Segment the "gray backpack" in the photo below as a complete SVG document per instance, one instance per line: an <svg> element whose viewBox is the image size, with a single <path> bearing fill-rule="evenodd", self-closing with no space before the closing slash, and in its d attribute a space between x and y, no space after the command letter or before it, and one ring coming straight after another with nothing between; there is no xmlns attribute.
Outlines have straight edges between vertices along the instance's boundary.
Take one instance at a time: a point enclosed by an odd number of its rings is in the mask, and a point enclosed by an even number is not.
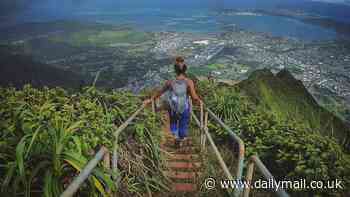
<svg viewBox="0 0 350 197"><path fill-rule="evenodd" d="M185 111L187 103L187 81L185 80L176 80L172 81L170 89L168 92L168 102L170 109L178 115L179 115Z"/></svg>

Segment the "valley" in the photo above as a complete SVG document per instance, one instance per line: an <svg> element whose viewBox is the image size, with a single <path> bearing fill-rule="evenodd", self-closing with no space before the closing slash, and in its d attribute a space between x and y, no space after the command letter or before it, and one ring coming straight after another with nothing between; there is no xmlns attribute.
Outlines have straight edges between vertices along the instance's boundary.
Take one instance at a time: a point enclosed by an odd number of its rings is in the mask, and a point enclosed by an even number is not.
<svg viewBox="0 0 350 197"><path fill-rule="evenodd" d="M178 32L168 31L142 31L127 25L110 25L98 23L86 23L74 21L60 21L49 23L37 23L18 26L1 32L1 39L2 48L11 54L32 56L34 60L60 69L78 74L87 81L92 82L97 73L100 73L97 86L138 92L146 87L152 87L160 85L162 81L171 77L173 73L172 62L175 56L184 56L192 73L201 76L209 76L219 79L243 80L256 69L269 68L275 73L283 69L289 69L297 79L301 80L308 89L321 104L345 119L349 119L350 89L350 42L342 39L311 41L302 40L294 38L279 37L266 33L251 31L235 25L223 25L223 32L209 33Z"/></svg>

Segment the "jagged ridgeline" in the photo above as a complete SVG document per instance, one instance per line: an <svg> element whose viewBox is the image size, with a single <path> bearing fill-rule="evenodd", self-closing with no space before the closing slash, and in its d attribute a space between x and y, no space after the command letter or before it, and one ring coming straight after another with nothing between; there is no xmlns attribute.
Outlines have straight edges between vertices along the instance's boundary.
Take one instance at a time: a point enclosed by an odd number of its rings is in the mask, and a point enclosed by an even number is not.
<svg viewBox="0 0 350 197"><path fill-rule="evenodd" d="M260 107L272 112L277 119L286 120L294 120L308 127L311 132L319 132L320 134L336 138L340 144L350 150L350 129L349 124L333 114L319 105L317 102L304 86L302 82L295 79L293 75L287 70L283 70L275 75L268 69L254 71L248 79L241 82L238 86L240 91L250 97L250 100Z"/></svg>
<svg viewBox="0 0 350 197"><path fill-rule="evenodd" d="M319 106L300 81L296 80L288 71L284 70L275 75L267 69L254 71L249 78L233 86L226 83L220 83L215 81L201 80L197 81L200 93L211 109L245 141L246 158L253 154L257 154L276 178L280 180L296 180L305 179L309 182L313 180L342 180L343 189L333 190L291 190L287 191L294 196L347 196L349 190L350 168L349 141L349 128L346 123L331 113ZM232 146L227 132L214 124L209 124L209 130L215 134L214 138L222 151ZM213 169L220 168L214 165Z"/></svg>
<svg viewBox="0 0 350 197"><path fill-rule="evenodd" d="M49 88L35 89L28 85L19 91L13 88L0 88L0 170L1 196L58 196L93 156L102 145L111 150L114 140L113 133L117 127L127 119L129 115L139 107L142 102L140 96L125 92L108 92L99 91L92 87L83 88L80 92L72 94L60 88ZM111 179L112 172L106 169L100 164L87 181L79 190L78 196L107 196L105 188L110 188L121 196L141 196L146 193L166 190L165 179L160 170L162 165L162 159L159 152L160 128L160 118L155 117L147 108L133 123L123 131L118 139L119 143L118 155L120 174L120 188L115 188L114 183Z"/></svg>

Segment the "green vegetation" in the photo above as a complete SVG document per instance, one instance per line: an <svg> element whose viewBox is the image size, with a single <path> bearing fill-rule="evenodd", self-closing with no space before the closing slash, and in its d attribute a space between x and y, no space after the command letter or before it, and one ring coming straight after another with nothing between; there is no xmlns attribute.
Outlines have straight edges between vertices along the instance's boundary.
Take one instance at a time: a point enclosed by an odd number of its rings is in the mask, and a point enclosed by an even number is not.
<svg viewBox="0 0 350 197"><path fill-rule="evenodd" d="M198 67L189 67L189 69L188 69L190 73L191 73L198 76L208 76L210 72L214 71L216 69L211 68L207 66L200 66Z"/></svg>
<svg viewBox="0 0 350 197"><path fill-rule="evenodd" d="M221 64L210 64L209 63L208 68L213 69L221 69L225 68L225 65Z"/></svg>
<svg viewBox="0 0 350 197"><path fill-rule="evenodd" d="M189 67L188 72L194 75L203 76L208 76L208 75L210 71L206 69L194 68Z"/></svg>
<svg viewBox="0 0 350 197"><path fill-rule="evenodd" d="M331 112L344 120L349 120L350 116L350 109L348 109L347 105L345 100L340 98L328 95L325 92L325 95L320 95L319 94L318 99L321 105Z"/></svg>
<svg viewBox="0 0 350 197"><path fill-rule="evenodd" d="M47 196L58 196L77 174L100 146L104 145L111 151L114 140L113 132L126 118L140 106L141 102L139 97L127 92L108 92L99 91L92 87L85 88L76 94L70 94L60 88L45 88L41 90L26 86L21 91L13 88L0 88L0 173L1 193L5 196L36 196L40 195ZM153 113L147 109L132 125L122 132L119 138L119 167L120 187L115 188L111 179L112 173L101 165L95 170L89 180L79 191L80 195L89 196L106 196L106 189L109 188L123 196L135 195L140 196L147 192L167 190L164 185L165 179L161 172L163 162L159 151L160 129L160 123Z"/></svg>
<svg viewBox="0 0 350 197"><path fill-rule="evenodd" d="M52 36L49 40L56 42L64 42L70 44L74 46L78 46L90 45L102 47L107 47L111 45L111 44L122 43L136 44L139 43L144 42L151 38L151 36L144 32L140 32L127 29L129 30L85 30L71 33L67 35L58 35Z"/></svg>
<svg viewBox="0 0 350 197"><path fill-rule="evenodd" d="M72 89L76 89L85 84L87 80L83 76L70 71L66 71L43 63L38 62L31 57L26 55L14 54L11 53L12 48L8 45L2 46L0 45L0 86L7 86L11 85L17 88L20 88L29 83L36 87L40 87L44 86L53 87L58 86Z"/></svg>
<svg viewBox="0 0 350 197"><path fill-rule="evenodd" d="M8 196L39 196L56 196L61 193L102 145L111 150L114 141L113 132L126 118L140 106L142 95L148 94L146 90L138 96L127 92L101 91L91 87L84 88L73 95L60 88L44 88L40 90L26 85L21 91L11 88L0 88L0 172L1 194ZM254 73L246 80L235 86L224 86L210 81L196 81L199 92L208 106L230 127L244 140L246 148L246 158L253 154L258 154L277 179L284 180L341 180L344 190L337 189L319 190L291 190L287 192L300 196L344 196L350 185L350 155L345 143L338 138L339 134L347 135L348 129L341 120L318 105L304 87L285 70L275 75L265 69ZM78 192L81 196L107 196L107 187L121 196L143 196L147 193L166 194L168 180L163 174L164 165L159 146L161 135L161 119L147 109L120 135L118 146L120 185L116 188L111 178L114 174L100 164L89 179ZM237 148L232 146L227 132L213 122L209 122L209 129L227 164L234 164ZM209 176L220 178L224 177L213 155L203 153L206 164L202 178ZM224 195L223 191L205 191L201 189L202 196ZM230 170L234 175L235 165L229 165ZM254 178L261 178L258 172Z"/></svg>
<svg viewBox="0 0 350 197"><path fill-rule="evenodd" d="M341 119L318 105L316 101L303 85L301 81L296 80L291 73L286 70L284 70L275 75L274 75L268 70L259 70L252 73L248 79L239 84L239 90L248 96L252 102L265 110L271 111L274 116L279 119L286 120L291 119L301 123L310 129L321 134L336 138L338 142L348 149L350 146L350 129Z"/></svg>
<svg viewBox="0 0 350 197"><path fill-rule="evenodd" d="M234 87L220 86L216 83L205 81L197 82L200 92L208 106L219 116L242 138L245 143L246 149L246 158L253 154L257 154L267 166L276 178L282 180L299 180L303 178L308 181L315 180L342 180L343 190L339 189L317 190L289 190L290 193L299 196L344 196L350 185L350 156L346 147L339 144L340 140L330 136L324 135L327 127L322 122L318 122L318 127L313 127L309 124L315 122L314 117L303 116L304 120L302 120L295 113L302 113L301 104L304 110L315 110L316 107L307 102L309 98L307 92L301 95L302 91L290 81L272 87L263 85L273 78L267 79L263 82L259 80L269 72L263 70L254 74L247 80ZM217 125L212 123L208 125L220 150L226 152L224 155L226 162L234 163L230 157L225 157L230 153L227 153L227 147L232 147L227 132ZM209 160L208 168L218 169L218 165ZM293 87L297 91L294 95L298 98L299 102L293 101L293 97L289 97L293 92ZM276 86L283 87L284 92L280 91L276 92ZM293 107L300 110L291 111ZM253 86L252 84L260 84L260 86ZM255 178L260 178L258 173ZM343 130L340 132L347 132L347 130ZM329 118L333 118L332 113ZM287 106L290 111L286 110Z"/></svg>

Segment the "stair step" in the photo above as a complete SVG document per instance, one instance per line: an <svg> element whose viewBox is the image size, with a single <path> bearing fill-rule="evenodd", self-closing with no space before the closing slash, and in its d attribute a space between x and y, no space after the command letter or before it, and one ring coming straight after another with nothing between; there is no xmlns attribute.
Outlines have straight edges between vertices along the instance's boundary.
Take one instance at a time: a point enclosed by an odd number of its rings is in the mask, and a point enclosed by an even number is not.
<svg viewBox="0 0 350 197"><path fill-rule="evenodd" d="M165 172L166 176L167 176L171 178L178 179L193 179L201 174L194 172L187 172L171 171L167 171Z"/></svg>
<svg viewBox="0 0 350 197"><path fill-rule="evenodd" d="M166 146L162 148L168 152L175 154L191 154L198 153L199 151L198 147L190 146L177 148L173 147L168 147Z"/></svg>
<svg viewBox="0 0 350 197"><path fill-rule="evenodd" d="M172 190L175 192L191 192L196 191L196 185L191 183L174 183L172 186Z"/></svg>
<svg viewBox="0 0 350 197"><path fill-rule="evenodd" d="M175 135L174 137L171 133L171 135L165 135L163 138L163 140L170 141L174 141L175 139ZM192 141L194 140L190 137L187 137L182 140L185 142Z"/></svg>
<svg viewBox="0 0 350 197"><path fill-rule="evenodd" d="M182 144L180 148L178 148L176 147L174 142L167 142L163 144L162 144L164 148L169 149L175 149L177 150L187 148L194 148L196 147L192 144Z"/></svg>
<svg viewBox="0 0 350 197"><path fill-rule="evenodd" d="M199 159L199 155L197 154L172 154L166 159L171 160L183 160L190 161L197 160Z"/></svg>
<svg viewBox="0 0 350 197"><path fill-rule="evenodd" d="M197 169L201 167L201 163L199 162L187 162L175 161L171 161L167 163L169 168L182 169Z"/></svg>

